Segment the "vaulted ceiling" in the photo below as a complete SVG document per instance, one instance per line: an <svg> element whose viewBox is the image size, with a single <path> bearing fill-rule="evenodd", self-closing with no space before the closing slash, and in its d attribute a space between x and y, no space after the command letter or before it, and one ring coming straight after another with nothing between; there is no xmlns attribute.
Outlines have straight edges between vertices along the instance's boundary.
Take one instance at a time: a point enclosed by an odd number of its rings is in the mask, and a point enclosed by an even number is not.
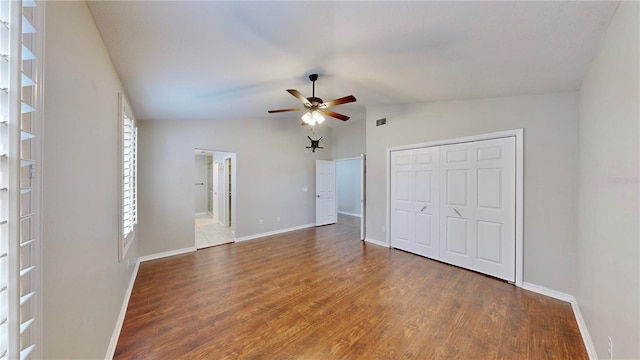
<svg viewBox="0 0 640 360"><path fill-rule="evenodd" d="M284 90L292 88L311 97L310 73L319 73L315 95L327 100L352 94L359 100L333 109L356 119L363 118L365 106L545 93L577 89L619 2L546 1L542 2L456 2L409 2L387 1L382 2L206 1L88 1L91 11L138 119L147 120L204 120L277 117L299 119L299 113L266 114L268 109L299 107L300 103ZM342 123L333 119L329 125Z"/></svg>

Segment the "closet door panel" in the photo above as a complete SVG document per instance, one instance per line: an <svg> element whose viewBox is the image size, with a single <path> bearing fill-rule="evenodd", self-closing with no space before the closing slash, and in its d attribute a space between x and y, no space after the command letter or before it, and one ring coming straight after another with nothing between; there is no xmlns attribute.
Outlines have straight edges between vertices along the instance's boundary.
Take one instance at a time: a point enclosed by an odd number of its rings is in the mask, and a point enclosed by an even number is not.
<svg viewBox="0 0 640 360"><path fill-rule="evenodd" d="M475 143L477 186L476 237L477 249L475 270L510 281L515 281L515 137L500 139L488 140Z"/></svg>
<svg viewBox="0 0 640 360"><path fill-rule="evenodd" d="M392 247L429 257L437 258L439 251L439 224L438 220L439 214L438 169L439 165L438 148L423 148L417 149L395 151L391 152L391 211L390 238Z"/></svg>
<svg viewBox="0 0 640 360"><path fill-rule="evenodd" d="M414 187L415 191L414 206L414 226L415 232L414 252L421 255L437 259L439 255L439 191L438 187L439 151L438 147L414 149Z"/></svg>
<svg viewBox="0 0 640 360"><path fill-rule="evenodd" d="M391 215L390 238L392 247L413 252L414 234L414 226L413 215L414 207L413 200L414 196L413 171L413 151L405 151L391 152Z"/></svg>
<svg viewBox="0 0 640 360"><path fill-rule="evenodd" d="M515 138L505 138L441 146L442 191L447 195L441 203L441 230L440 237L441 247L440 256L443 261L510 281L515 281Z"/></svg>
<svg viewBox="0 0 640 360"><path fill-rule="evenodd" d="M475 175L473 168L473 152L467 143L442 146L440 150L441 154L441 180L442 186L440 190L443 195L440 208L441 213L440 220L440 260L467 268L473 268L475 249L476 244L473 240L475 236L475 229L472 225L475 218L474 203Z"/></svg>

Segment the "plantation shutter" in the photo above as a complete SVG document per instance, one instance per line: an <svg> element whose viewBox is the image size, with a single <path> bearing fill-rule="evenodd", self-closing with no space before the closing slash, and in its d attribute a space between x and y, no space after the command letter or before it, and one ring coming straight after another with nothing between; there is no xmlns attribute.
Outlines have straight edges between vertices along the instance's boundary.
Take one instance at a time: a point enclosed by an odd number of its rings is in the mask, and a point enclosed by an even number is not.
<svg viewBox="0 0 640 360"><path fill-rule="evenodd" d="M135 226L137 223L137 128L135 125L135 120L123 95L121 95L122 146L122 209L120 259L124 258L129 247L135 237Z"/></svg>
<svg viewBox="0 0 640 360"><path fill-rule="evenodd" d="M42 35L38 31L44 19L44 3L37 1L1 1L0 6L0 193L0 359L26 359L40 356L41 271L40 210L40 172L41 94L42 64L37 58L42 55Z"/></svg>

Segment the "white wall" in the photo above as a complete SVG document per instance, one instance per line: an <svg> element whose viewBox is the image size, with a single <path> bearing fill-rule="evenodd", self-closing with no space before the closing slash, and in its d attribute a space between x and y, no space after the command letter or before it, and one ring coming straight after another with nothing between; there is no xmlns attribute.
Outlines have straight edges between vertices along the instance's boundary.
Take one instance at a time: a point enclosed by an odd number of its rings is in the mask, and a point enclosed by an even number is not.
<svg viewBox="0 0 640 360"><path fill-rule="evenodd" d="M194 192L194 213L206 213L208 208L207 203L207 155L195 155L194 174L193 182ZM196 184L204 184L202 185L194 185Z"/></svg>
<svg viewBox="0 0 640 360"><path fill-rule="evenodd" d="M640 95L639 52L639 2L622 2L612 20L598 52L583 80L579 95L578 148L579 167L578 178L577 255L577 282L576 297L599 358L609 358L607 351L607 336L612 337L614 346L614 358L640 359L640 277L638 187Z"/></svg>
<svg viewBox="0 0 640 360"><path fill-rule="evenodd" d="M494 132L519 128L524 128L524 281L566 293L573 294L575 277L575 231L577 136L577 94L573 92L544 95L440 102L406 105L369 107L367 111L366 145L367 149L367 210L366 229L367 237L383 242L387 239L381 228L386 222L387 201L386 196L386 149L390 147ZM375 119L387 118L387 125L375 127Z"/></svg>
<svg viewBox="0 0 640 360"><path fill-rule="evenodd" d="M338 212L353 215L359 216L361 212L360 204L361 190L361 160L359 159L336 160L336 181L337 203Z"/></svg>
<svg viewBox="0 0 640 360"><path fill-rule="evenodd" d="M350 119L343 125L331 128L332 142L332 153L333 159L340 159L353 157L357 157L366 152L366 121Z"/></svg>
<svg viewBox="0 0 640 360"><path fill-rule="evenodd" d="M118 143L118 92L123 90L85 2L63 2L53 1L46 4L46 45L44 97L43 206L43 316L43 356L48 359L104 359L138 254L137 241L131 245L128 256L123 262L118 262L119 204L120 193Z"/></svg>
<svg viewBox="0 0 640 360"><path fill-rule="evenodd" d="M236 202L235 231L238 238L315 223L315 159L331 159L331 134L327 127L318 127L312 135L308 126L300 126L297 119L274 119L257 120L235 119L224 121L139 121L139 239L140 255L147 255L194 246L193 180L194 166L194 148L236 152ZM305 147L309 145L308 134L313 138L324 136L321 143L326 151L306 152ZM302 192L303 187L308 188L308 192Z"/></svg>

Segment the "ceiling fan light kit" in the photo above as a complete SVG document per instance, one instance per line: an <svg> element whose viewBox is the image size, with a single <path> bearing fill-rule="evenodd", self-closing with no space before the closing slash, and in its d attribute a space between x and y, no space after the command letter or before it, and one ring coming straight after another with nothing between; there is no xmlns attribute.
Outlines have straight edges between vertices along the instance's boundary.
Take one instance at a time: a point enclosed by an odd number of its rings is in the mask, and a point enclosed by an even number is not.
<svg viewBox="0 0 640 360"><path fill-rule="evenodd" d="M321 115L319 111L310 111L305 113L302 117L303 122L307 124L312 126L316 124L320 124L325 121L325 118Z"/></svg>
<svg viewBox="0 0 640 360"><path fill-rule="evenodd" d="M322 114L330 116L343 121L347 121L350 117L345 115L334 112L327 109L335 106L356 101L356 98L352 95L347 96L327 102L323 102L321 98L315 96L315 82L318 78L318 74L312 74L308 76L312 84L312 97L306 98L298 91L294 89L285 90L304 104L304 108L298 108L274 110L268 110L268 113L288 112L293 111L308 110L302 117L303 122L312 126L316 124L320 124L326 120Z"/></svg>

